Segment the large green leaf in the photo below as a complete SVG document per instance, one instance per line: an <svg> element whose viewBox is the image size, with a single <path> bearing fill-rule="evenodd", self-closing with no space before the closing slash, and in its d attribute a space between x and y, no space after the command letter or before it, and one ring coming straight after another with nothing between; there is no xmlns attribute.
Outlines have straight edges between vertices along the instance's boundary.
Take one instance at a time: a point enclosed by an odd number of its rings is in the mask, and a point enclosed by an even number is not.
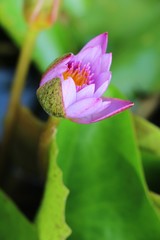
<svg viewBox="0 0 160 240"><path fill-rule="evenodd" d="M70 230L65 221L65 210L66 200L68 193L68 189L64 185L62 179L62 173L56 162L57 158L57 148L55 140L56 138L56 121L50 119L46 127L41 136L40 143L40 152L39 157L42 162L43 160L43 166L44 164L48 165L48 170L43 199L36 218L36 224L38 231L40 240L65 240L70 234Z"/></svg>
<svg viewBox="0 0 160 240"><path fill-rule="evenodd" d="M156 240L160 239L160 222L157 214L150 199L143 176L141 162L138 150L136 145L131 115L127 111L118 115L95 124L89 125L80 125L67 121L63 121L60 126L58 132L59 160L64 173L64 180L66 184L70 189L70 193L67 205L67 219L73 233L69 239L95 240L100 239L113 240L141 240L145 239L150 240ZM108 94L118 97L118 93L114 90Z"/></svg>
<svg viewBox="0 0 160 240"><path fill-rule="evenodd" d="M38 236L35 229L33 225L27 221L27 220L20 212L17 208L5 194L1 191L0 192L0 239L5 240L38 240Z"/></svg>

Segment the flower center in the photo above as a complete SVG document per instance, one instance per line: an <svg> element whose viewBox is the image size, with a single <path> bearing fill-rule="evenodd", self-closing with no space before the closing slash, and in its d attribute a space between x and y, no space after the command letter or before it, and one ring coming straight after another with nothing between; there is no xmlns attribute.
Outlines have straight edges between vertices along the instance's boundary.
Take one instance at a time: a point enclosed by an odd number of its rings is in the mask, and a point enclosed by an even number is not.
<svg viewBox="0 0 160 240"><path fill-rule="evenodd" d="M68 63L68 68L63 74L64 80L65 80L69 77L70 77L74 80L75 84L79 87L82 87L83 85L90 84L91 76L92 78L93 74L91 74L90 65L89 63L82 66L81 62L77 63L73 62L69 62L71 63Z"/></svg>

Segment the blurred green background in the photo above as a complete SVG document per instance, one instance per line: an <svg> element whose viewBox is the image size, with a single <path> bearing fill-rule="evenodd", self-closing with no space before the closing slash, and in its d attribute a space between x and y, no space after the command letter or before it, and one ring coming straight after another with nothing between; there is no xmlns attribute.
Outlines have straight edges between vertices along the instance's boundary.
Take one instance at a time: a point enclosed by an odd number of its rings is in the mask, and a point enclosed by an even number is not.
<svg viewBox="0 0 160 240"><path fill-rule="evenodd" d="M160 40L160 4L159 0L140 0L142 1L134 0L127 1L125 0L117 0L111 1L97 0L93 1L89 0L76 0L78 1L64 0L61 5L61 9L58 20L54 27L40 34L37 42L34 59L39 69L43 71L54 58L66 52L72 52L76 53L88 40L102 32L109 32L109 42L108 51L113 53L113 62L112 67L113 77L112 82L124 93L129 97L134 97L136 94L141 92L145 94L160 90ZM22 8L23 0L1 0L0 10L1 20L1 25L5 28L16 43L21 45L27 28L23 15Z"/></svg>
<svg viewBox="0 0 160 240"><path fill-rule="evenodd" d="M57 138L59 149L58 162L63 171L65 184L71 191L67 202L66 215L67 221L74 232L69 239L95 240L99 239L110 240L160 240L159 208L160 204L159 194L160 170L160 134L158 128L141 119L134 118L128 111L99 123L87 126L77 125L64 120L59 126ZM107 52L113 52L113 59L111 68L112 74L112 83L115 87L110 87L106 95L121 98L125 97L135 102L134 112L150 120L159 126L160 122L160 107L159 103L160 85L160 0L115 0L111 1L99 0L92 1L88 0L64 0L62 2L58 20L53 27L40 33L33 54L34 73L31 73L31 86L38 87L40 75L55 58L67 52L77 53L85 43L93 37L103 32L108 32L109 36L108 48ZM21 47L25 38L28 27L23 16L23 0L0 0L0 17L1 29L9 38L10 42L16 49ZM33 147L37 140L36 136L31 147L26 140L20 154L21 158L18 162L20 166L24 153L26 163L30 158L29 171L32 167L31 161L35 158L37 151ZM18 130L13 148L18 144L23 141L22 137L28 137L32 131L26 127L27 123L22 119L17 120L17 124L24 133L19 136ZM35 90L30 89L31 94L27 95L27 99L33 99L28 107L35 105L38 109L38 117L43 110L38 107L35 95ZM11 218L11 231L16 240L23 239L23 233L21 238L17 238ZM20 196L23 185L16 191L11 191L15 199L18 191ZM30 116L26 115L25 119L31 122ZM37 198L36 194L32 188L33 198ZM156 192L158 195L150 194L149 190ZM4 100L4 96L0 95L1 104ZM37 128L36 122L32 125ZM33 206L31 201L28 206ZM0 82L4 82L2 76ZM7 220L3 223L8 225ZM68 141L69 136L73 137ZM1 68L3 60L1 59Z"/></svg>

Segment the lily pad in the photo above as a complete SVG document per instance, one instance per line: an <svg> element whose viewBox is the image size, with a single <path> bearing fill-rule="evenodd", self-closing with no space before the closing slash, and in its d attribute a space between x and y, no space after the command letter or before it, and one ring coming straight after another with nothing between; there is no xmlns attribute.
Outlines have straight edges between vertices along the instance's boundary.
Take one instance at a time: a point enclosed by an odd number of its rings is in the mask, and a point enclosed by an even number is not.
<svg viewBox="0 0 160 240"><path fill-rule="evenodd" d="M57 137L59 149L58 161L63 170L65 183L70 190L70 194L68 199L66 212L67 220L73 232L69 239L98 240L96 239L119 240L140 240L144 239L151 240L156 240L160 239L160 222L159 217L149 196L146 183L144 177L139 151L136 144L132 119L128 110L116 116L98 123L87 125L79 125L66 121L62 121L59 128ZM111 88L107 95L121 97L115 89Z"/></svg>

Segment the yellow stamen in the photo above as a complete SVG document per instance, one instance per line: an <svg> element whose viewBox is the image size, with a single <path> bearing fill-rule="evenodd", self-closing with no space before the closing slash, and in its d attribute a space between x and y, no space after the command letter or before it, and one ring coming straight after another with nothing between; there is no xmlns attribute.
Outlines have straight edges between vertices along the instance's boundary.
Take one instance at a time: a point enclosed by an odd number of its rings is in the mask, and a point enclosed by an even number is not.
<svg viewBox="0 0 160 240"><path fill-rule="evenodd" d="M77 86L81 86L85 84L87 84L89 77L90 74L84 67L81 71L78 67L77 69L73 70L75 69L69 69L63 73L64 80L65 80L69 77L71 77L74 81Z"/></svg>

